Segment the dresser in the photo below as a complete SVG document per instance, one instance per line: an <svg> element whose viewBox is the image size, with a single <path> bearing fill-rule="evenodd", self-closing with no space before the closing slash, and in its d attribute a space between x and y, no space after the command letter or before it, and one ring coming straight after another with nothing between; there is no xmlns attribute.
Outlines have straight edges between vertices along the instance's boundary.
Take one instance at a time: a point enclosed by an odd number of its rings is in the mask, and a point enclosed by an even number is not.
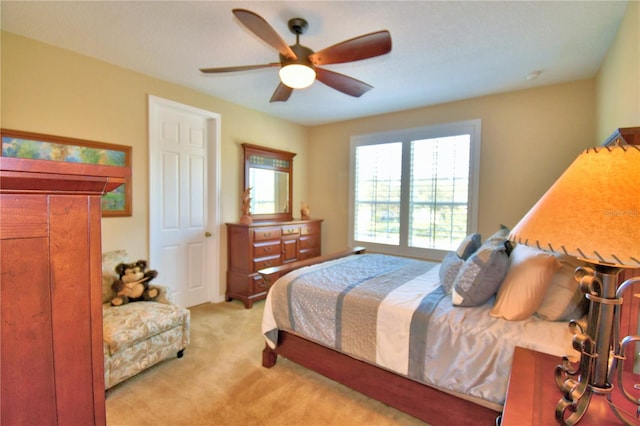
<svg viewBox="0 0 640 426"><path fill-rule="evenodd" d="M320 256L321 252L321 219L312 219L281 222L256 222L249 224L227 223L228 262L226 300L240 300L244 303L246 308L251 308L254 302L265 298L270 284L263 279L257 272L262 269Z"/></svg>
<svg viewBox="0 0 640 426"><path fill-rule="evenodd" d="M1 334L0 381L2 390L0 400L0 425L104 425L106 421L102 332L101 255L101 195L121 185L130 172L130 168L0 157L0 267L1 275L0 304Z"/></svg>

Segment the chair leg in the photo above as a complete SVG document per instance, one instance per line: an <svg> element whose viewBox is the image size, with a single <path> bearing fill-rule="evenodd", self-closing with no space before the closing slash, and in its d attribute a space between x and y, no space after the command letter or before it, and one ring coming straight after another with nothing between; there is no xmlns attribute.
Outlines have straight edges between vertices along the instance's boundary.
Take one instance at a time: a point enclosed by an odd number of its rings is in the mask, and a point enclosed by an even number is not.
<svg viewBox="0 0 640 426"><path fill-rule="evenodd" d="M177 356L177 358L182 358L184 354L184 349L180 349L182 350L178 351Z"/></svg>

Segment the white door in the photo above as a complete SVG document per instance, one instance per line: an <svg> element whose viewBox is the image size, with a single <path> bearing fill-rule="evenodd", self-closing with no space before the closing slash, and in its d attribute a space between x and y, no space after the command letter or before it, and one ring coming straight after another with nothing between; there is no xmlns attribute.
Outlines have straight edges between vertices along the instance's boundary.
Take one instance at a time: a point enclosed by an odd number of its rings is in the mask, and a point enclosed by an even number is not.
<svg viewBox="0 0 640 426"><path fill-rule="evenodd" d="M217 235L218 201L219 137L220 120L219 115L156 97L149 96L150 191L149 214L150 224L150 263L160 272L156 282L168 286L172 298L181 306L188 307L211 301L218 301L219 289L217 285L219 273L219 239Z"/></svg>

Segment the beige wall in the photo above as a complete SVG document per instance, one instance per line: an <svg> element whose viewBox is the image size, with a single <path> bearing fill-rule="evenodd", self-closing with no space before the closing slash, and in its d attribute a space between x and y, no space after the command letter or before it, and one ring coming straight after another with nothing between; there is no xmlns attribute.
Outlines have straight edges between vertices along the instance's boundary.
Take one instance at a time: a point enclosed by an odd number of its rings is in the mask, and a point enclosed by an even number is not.
<svg viewBox="0 0 640 426"><path fill-rule="evenodd" d="M247 142L296 152L293 203L295 213L302 199L310 204L312 216L324 218L323 252L327 253L347 247L349 139L352 135L480 118L482 122L482 140L479 231L488 236L501 222L512 227L584 147L598 144L616 128L640 125L640 2L630 2L622 26L596 80L589 80L474 99L310 128L296 125L188 89L2 31L0 114L1 127L129 145L133 147L133 217L103 220L103 250L125 248L135 257L148 258L148 186L147 95L151 94L221 114L221 223L218 229L220 237L220 288L224 292L226 258L224 222L238 220L242 177L240 143Z"/></svg>
<svg viewBox="0 0 640 426"><path fill-rule="evenodd" d="M323 237L323 252L331 252L346 248L348 243L348 193L350 136L360 134L467 120L478 118L482 120L479 209L478 229L485 237L496 231L500 223L512 227L529 209L585 147L596 145L594 117L595 107L594 80L586 80L571 83L472 99L435 106L315 127L311 129L309 157L314 160L309 163L309 201L313 216L324 218Z"/></svg>
<svg viewBox="0 0 640 426"><path fill-rule="evenodd" d="M581 149L601 143L617 128L640 126L640 2L631 0L614 43L609 50L596 79L486 97L312 128L309 155L314 161L310 163L309 201L314 215L325 218L323 248L326 253L347 247L348 217L349 139L351 135L478 118L482 118L482 145L478 229L486 236L501 223L513 226L573 160Z"/></svg>
<svg viewBox="0 0 640 426"><path fill-rule="evenodd" d="M640 1L630 1L616 39L607 53L597 79L486 97L312 128L309 155L314 161L310 163L309 200L313 215L326 219L323 231L323 251L330 252L347 247L348 215L348 167L349 139L351 135L479 118L482 122L481 176L479 206L479 231L488 236L500 223L513 226L573 160L581 149L601 143L617 128L640 126Z"/></svg>
<svg viewBox="0 0 640 426"><path fill-rule="evenodd" d="M148 258L148 163L147 96L150 94L221 114L221 223L217 230L220 237L220 290L225 290L226 238L224 222L239 220L240 196L242 190L241 143L245 142L268 146L297 153L294 162L294 184L293 204L299 206L303 194L307 195L307 163L308 129L297 125L162 81L77 54L2 31L0 115L0 126L7 128L133 146L133 216L124 218L104 218L103 223L103 250L126 248L133 258Z"/></svg>
<svg viewBox="0 0 640 426"><path fill-rule="evenodd" d="M608 51L604 62L597 77L596 89L597 109L597 134L600 140L604 140L618 128L623 127L635 127L640 126L640 1L630 1L616 39Z"/></svg>

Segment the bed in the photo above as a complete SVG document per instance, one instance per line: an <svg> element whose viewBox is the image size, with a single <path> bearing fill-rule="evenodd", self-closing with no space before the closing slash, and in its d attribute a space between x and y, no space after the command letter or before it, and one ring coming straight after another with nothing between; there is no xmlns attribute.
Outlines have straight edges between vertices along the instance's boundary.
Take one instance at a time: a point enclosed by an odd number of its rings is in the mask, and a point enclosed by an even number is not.
<svg viewBox="0 0 640 426"><path fill-rule="evenodd" d="M477 307L458 307L453 305L451 296L441 284L441 264L399 257L365 253L361 247L321 259L319 263L306 261L260 271L266 279L283 274L272 286L266 300L262 328L266 343L263 353L263 367L272 367L280 355L431 424L495 424L504 403L514 348L520 346L560 356L573 353L570 330L566 321L547 321L532 315L521 321L510 321L489 315L495 304L495 297Z"/></svg>

